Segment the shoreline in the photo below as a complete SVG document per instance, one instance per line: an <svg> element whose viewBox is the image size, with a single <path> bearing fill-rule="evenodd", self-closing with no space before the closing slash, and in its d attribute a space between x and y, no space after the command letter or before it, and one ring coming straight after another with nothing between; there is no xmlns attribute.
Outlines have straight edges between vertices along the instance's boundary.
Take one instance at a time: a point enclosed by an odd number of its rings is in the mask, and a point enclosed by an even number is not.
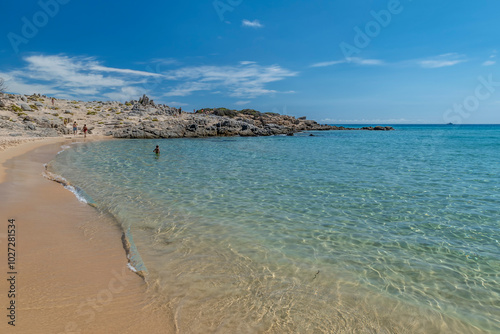
<svg viewBox="0 0 500 334"><path fill-rule="evenodd" d="M14 301L15 305L15 327L8 323L9 318L4 316L0 328L2 332L23 333L88 333L131 332L167 333L175 331L174 323L168 311L159 307L147 293L148 286L141 277L129 269L126 255L121 240L121 232L112 219L86 204L80 203L76 197L64 187L43 177L44 164L52 160L64 143L74 142L76 138L63 138L59 137L27 142L0 151L0 210L3 224L0 230L0 243L7 253L7 227L9 219L15 219L16 230L15 261L15 292L11 299L7 293L12 287L7 280L7 255L1 265L2 271L0 306L6 305L3 313L8 314L7 306Z"/></svg>

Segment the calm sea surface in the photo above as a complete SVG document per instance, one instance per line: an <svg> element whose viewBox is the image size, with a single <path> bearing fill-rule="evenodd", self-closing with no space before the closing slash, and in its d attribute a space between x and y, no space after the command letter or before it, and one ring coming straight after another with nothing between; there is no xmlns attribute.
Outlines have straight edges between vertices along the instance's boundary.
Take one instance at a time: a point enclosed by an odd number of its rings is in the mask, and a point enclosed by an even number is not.
<svg viewBox="0 0 500 334"><path fill-rule="evenodd" d="M112 214L123 227L135 247L133 262L136 268L148 271L149 293L174 317L179 333L500 333L500 126L394 126L397 131L336 131L307 133L291 137L227 138L150 140L121 140L73 145L58 155L49 168L83 190L86 197L96 203L98 209ZM159 158L152 153L156 144L162 149Z"/></svg>

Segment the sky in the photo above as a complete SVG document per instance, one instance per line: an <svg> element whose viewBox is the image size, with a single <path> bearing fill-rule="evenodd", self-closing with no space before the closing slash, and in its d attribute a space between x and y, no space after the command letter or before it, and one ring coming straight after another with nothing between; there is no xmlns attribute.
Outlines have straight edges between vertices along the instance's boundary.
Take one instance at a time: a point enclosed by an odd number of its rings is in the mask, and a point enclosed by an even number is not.
<svg viewBox="0 0 500 334"><path fill-rule="evenodd" d="M0 6L0 78L4 78L8 93L37 94L88 101L128 101L146 94L156 102L189 110L211 107L224 107L238 110L247 108L313 119L327 124L443 124L500 124L500 73L497 53L500 49L500 2L493 0L470 1L458 0L363 0L186 0L180 1L79 0L2 1Z"/></svg>

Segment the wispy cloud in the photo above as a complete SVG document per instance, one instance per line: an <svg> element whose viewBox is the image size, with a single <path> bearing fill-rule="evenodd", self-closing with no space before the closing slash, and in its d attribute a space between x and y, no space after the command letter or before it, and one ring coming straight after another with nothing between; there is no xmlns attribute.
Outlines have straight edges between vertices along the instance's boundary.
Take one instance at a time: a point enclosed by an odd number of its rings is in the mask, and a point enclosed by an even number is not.
<svg viewBox="0 0 500 334"><path fill-rule="evenodd" d="M66 98L106 98L116 100L123 100L132 98L142 94L144 90L141 85L151 78L161 77L161 74L144 71L106 67L94 58L90 57L71 57L63 55L31 55L22 59L26 62L25 67L7 72L6 77L10 91L23 94L39 93L53 95Z"/></svg>
<svg viewBox="0 0 500 334"><path fill-rule="evenodd" d="M497 53L496 50L490 55L489 60L486 61L481 65L486 66L491 66L496 64L496 57Z"/></svg>
<svg viewBox="0 0 500 334"><path fill-rule="evenodd" d="M272 82L283 80L288 77L296 76L298 73L281 67L278 65L262 66L253 62L241 62L237 65L233 66L203 66L185 67L163 73L166 79L172 81L180 81L180 83L164 95L167 96L186 96L196 91L206 90L219 91L224 91L230 96L248 98L253 98L259 96L278 92L274 90L266 88L266 85Z"/></svg>
<svg viewBox="0 0 500 334"><path fill-rule="evenodd" d="M331 61L321 62L310 65L310 67L326 67L341 64L346 63L346 61L344 60L333 60L335 61Z"/></svg>
<svg viewBox="0 0 500 334"><path fill-rule="evenodd" d="M245 100L247 101L238 101L233 104L237 105L245 105L251 102L250 100Z"/></svg>
<svg viewBox="0 0 500 334"><path fill-rule="evenodd" d="M127 69L106 66L92 57L71 57L63 55L34 55L23 58L26 63L24 67L0 74L5 78L9 91L24 94L39 93L68 98L105 99L124 101L146 94L166 97L179 96L188 96L201 91L222 94L244 100L279 92L268 87L269 84L290 77L295 76L299 73L284 68L278 65L263 66L251 61L242 61L232 66L189 66L172 69L164 69L156 68L154 72ZM178 64L173 62L171 67Z"/></svg>
<svg viewBox="0 0 500 334"><path fill-rule="evenodd" d="M378 66L383 65L386 63L382 60L376 59L367 59L356 57L351 57L345 59L329 61L325 62L321 62L310 65L310 67L325 67L337 65L341 64L350 63L358 65L369 66Z"/></svg>
<svg viewBox="0 0 500 334"><path fill-rule="evenodd" d="M113 68L102 66L95 64L97 65L93 65L89 68L92 70L103 72L111 72L123 74L128 74L141 76L152 77L161 77L161 75L157 73L147 72L128 69L123 69Z"/></svg>
<svg viewBox="0 0 500 334"><path fill-rule="evenodd" d="M189 105L189 104L181 102L171 101L163 103L169 106L179 107L180 105L180 107Z"/></svg>
<svg viewBox="0 0 500 334"><path fill-rule="evenodd" d="M244 27L259 28L263 28L264 26L259 21L259 20L250 21L246 19L245 19L243 20L242 21L242 26Z"/></svg>
<svg viewBox="0 0 500 334"><path fill-rule="evenodd" d="M466 56L455 53L448 53L444 54L434 57L425 59L417 60L417 64L423 68L437 68L453 66L467 61Z"/></svg>

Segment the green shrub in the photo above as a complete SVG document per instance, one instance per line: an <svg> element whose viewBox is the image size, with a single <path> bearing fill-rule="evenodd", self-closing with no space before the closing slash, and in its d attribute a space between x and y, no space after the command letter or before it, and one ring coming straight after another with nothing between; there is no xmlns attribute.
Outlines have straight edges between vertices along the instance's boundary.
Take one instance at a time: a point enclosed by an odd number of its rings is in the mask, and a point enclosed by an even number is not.
<svg viewBox="0 0 500 334"><path fill-rule="evenodd" d="M124 104L127 106L132 106L132 104L128 102Z"/></svg>
<svg viewBox="0 0 500 334"><path fill-rule="evenodd" d="M242 113L246 115L259 116L261 116L261 112L257 111L253 109L244 109L240 111Z"/></svg>
<svg viewBox="0 0 500 334"><path fill-rule="evenodd" d="M11 110L14 112L21 112L23 111L22 108L18 107L20 106L15 105L11 105Z"/></svg>
<svg viewBox="0 0 500 334"><path fill-rule="evenodd" d="M89 111L88 110L87 115L95 115L98 113L95 111Z"/></svg>
<svg viewBox="0 0 500 334"><path fill-rule="evenodd" d="M58 117L60 115L58 113L54 113L51 115Z"/></svg>
<svg viewBox="0 0 500 334"><path fill-rule="evenodd" d="M197 109L196 113L202 113L202 109L204 114L206 112L208 112L206 111L211 112L215 109L211 108L203 108L198 110Z"/></svg>
<svg viewBox="0 0 500 334"><path fill-rule="evenodd" d="M237 116L237 112L236 110L232 110L225 108L216 108L218 109L214 109L213 113L218 116L233 117Z"/></svg>

